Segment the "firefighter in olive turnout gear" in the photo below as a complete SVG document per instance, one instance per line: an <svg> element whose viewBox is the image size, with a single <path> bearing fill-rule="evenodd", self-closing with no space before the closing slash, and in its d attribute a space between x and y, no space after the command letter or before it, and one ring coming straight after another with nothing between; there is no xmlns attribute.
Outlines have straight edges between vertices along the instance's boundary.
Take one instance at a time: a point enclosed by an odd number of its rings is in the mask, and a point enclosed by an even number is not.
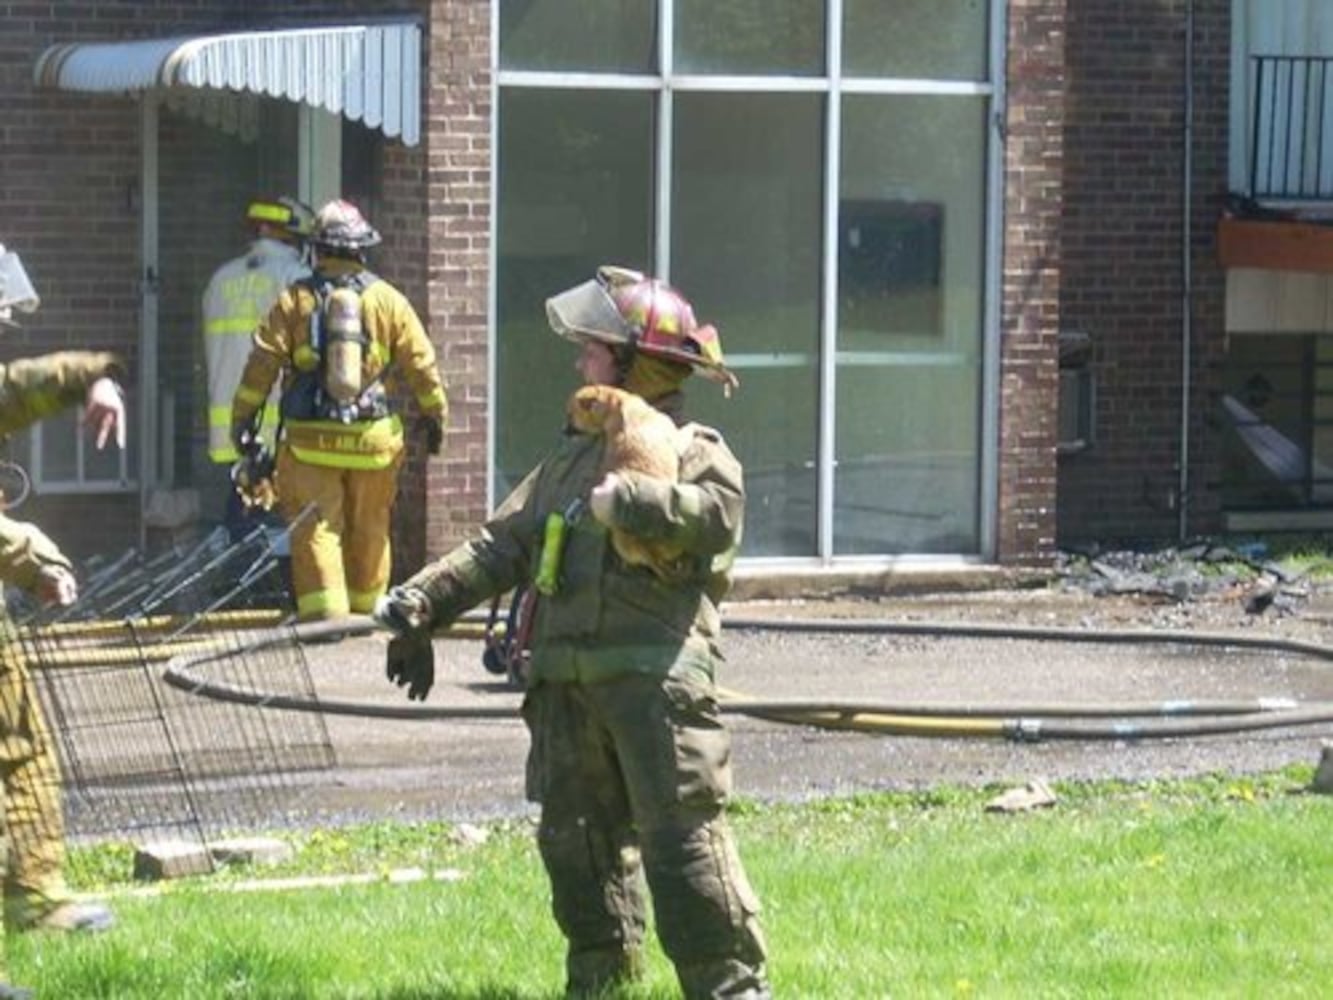
<svg viewBox="0 0 1333 1000"><path fill-rule="evenodd" d="M547 301L548 318L556 332L581 344L579 370L589 384L615 384L646 399L681 423L678 480L673 482L633 472L602 474L604 438L571 432L502 505L480 534L388 592L375 617L399 634L390 644L388 673L418 698L429 687L431 663L419 640L493 595L537 581L523 716L532 736L527 775L529 797L542 805L537 843L552 885L554 915L567 941L567 991L580 996L635 978L641 971L646 915L644 875L653 900L657 932L687 997L768 997L757 899L745 876L722 810L731 790L730 737L720 718L714 687L720 626L718 603L727 590L742 527L744 492L741 466L714 428L681 422L682 382L694 370L734 388L713 326L699 326L686 299L666 284L620 268L603 267L595 278ZM620 558L609 541L612 527L649 539L671 540L684 550L670 581Z"/></svg>
<svg viewBox="0 0 1333 1000"><path fill-rule="evenodd" d="M314 274L287 287L258 329L231 408L233 440L250 431L271 387L281 379L281 421L276 466L278 509L291 528L291 569L299 619L316 620L370 612L387 586L390 570L390 521L405 444L402 418L392 407L390 391L397 380L405 384L420 411L429 455L440 453L447 402L433 347L415 311L402 293L366 268L365 251L381 239L351 203L336 199L318 212L309 240L314 256ZM311 505L314 516L299 516Z"/></svg>
<svg viewBox="0 0 1333 1000"><path fill-rule="evenodd" d="M4 822L0 836L0 855L7 855L3 882L5 919L10 930L94 931L107 929L114 921L111 911L101 904L79 903L72 898L64 882L65 838L60 792L61 778L54 742L11 623L0 600L0 775L3 779ZM75 404L84 403L86 423L95 431L99 449L112 439L123 448L125 421L122 393L116 381L124 368L114 355L100 352L67 351L0 364L0 434L14 433ZM0 581L32 591L44 603L69 604L78 596L70 562L42 531L0 513ZM40 302L17 255L0 248L0 328L12 324L13 310L33 312ZM0 983L0 997L26 995L24 991Z"/></svg>

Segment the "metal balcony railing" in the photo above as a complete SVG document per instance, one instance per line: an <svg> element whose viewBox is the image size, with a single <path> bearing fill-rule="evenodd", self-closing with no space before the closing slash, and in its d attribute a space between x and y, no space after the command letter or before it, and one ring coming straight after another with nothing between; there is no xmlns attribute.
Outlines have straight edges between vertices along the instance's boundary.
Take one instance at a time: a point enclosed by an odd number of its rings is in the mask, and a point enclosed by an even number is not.
<svg viewBox="0 0 1333 1000"><path fill-rule="evenodd" d="M1332 57L1253 56L1252 61L1254 78L1251 139L1250 192L1252 198L1279 200L1333 200L1333 84Z"/></svg>

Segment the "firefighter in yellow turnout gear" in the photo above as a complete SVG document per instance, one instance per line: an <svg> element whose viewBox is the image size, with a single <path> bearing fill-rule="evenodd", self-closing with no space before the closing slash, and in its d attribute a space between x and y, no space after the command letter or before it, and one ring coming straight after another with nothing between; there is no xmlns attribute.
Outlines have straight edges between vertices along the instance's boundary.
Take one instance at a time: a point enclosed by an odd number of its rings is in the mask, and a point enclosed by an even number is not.
<svg viewBox="0 0 1333 1000"><path fill-rule="evenodd" d="M6 855L4 878L4 916L10 930L98 931L110 927L115 920L106 906L73 901L64 881L65 835L60 793L61 777L53 741L37 693L4 606L0 600L0 776L3 780L4 823L0 854ZM115 379L122 368L116 356L102 352L66 351L0 365L0 433L10 434L80 402L85 405L85 420L96 432L99 449L112 438L123 448L125 421L122 393ZM43 603L66 605L74 601L78 591L70 562L53 542L36 527L0 514L0 581L32 591ZM10 325L13 310L33 311L39 302L18 256L0 247L0 326ZM30 996L31 992L0 982L0 1000Z"/></svg>
<svg viewBox="0 0 1333 1000"><path fill-rule="evenodd" d="M304 254L304 242L313 224L313 212L297 200L286 198L256 200L247 207L246 220L255 237L246 252L222 264L210 279L202 299L205 356L208 379L209 457L214 463L230 466L239 457L231 436L232 401L249 353L252 335L285 288L310 273ZM270 446L278 422L277 399L269 401L263 420Z"/></svg>
<svg viewBox="0 0 1333 1000"><path fill-rule="evenodd" d="M309 241L314 254L314 274L288 287L258 329L231 408L233 440L250 430L272 386L281 379L281 429L276 466L279 511L291 526L292 578L300 620L319 620L372 611L389 581L391 512L406 444L402 416L393 409L390 392L396 379L406 384L421 414L429 455L440 453L448 404L433 347L409 300L391 284L366 270L365 252L381 239L352 204L337 199L318 211Z"/></svg>

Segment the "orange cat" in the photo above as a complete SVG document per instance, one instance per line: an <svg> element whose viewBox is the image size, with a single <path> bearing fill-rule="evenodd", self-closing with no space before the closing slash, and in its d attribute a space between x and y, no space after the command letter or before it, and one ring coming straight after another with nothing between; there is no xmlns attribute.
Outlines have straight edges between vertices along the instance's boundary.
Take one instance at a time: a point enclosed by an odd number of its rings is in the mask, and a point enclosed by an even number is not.
<svg viewBox="0 0 1333 1000"><path fill-rule="evenodd" d="M582 433L600 435L606 438L603 473L635 472L674 483L678 479L681 432L670 418L637 395L611 386L589 385L578 390L571 396L567 409L570 425ZM638 538L620 529L611 528L611 539L615 550L627 564L645 566L666 580L683 552L678 546L663 540Z"/></svg>

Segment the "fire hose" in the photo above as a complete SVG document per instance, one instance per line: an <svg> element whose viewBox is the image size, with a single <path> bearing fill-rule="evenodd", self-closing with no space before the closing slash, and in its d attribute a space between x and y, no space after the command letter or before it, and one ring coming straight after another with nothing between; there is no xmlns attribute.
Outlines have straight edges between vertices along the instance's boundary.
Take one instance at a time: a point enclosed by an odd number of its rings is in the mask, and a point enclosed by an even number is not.
<svg viewBox="0 0 1333 1000"><path fill-rule="evenodd" d="M1196 700L1090 705L1056 704L1010 704L880 703L841 699L757 699L719 688L719 708L723 712L796 725L890 735L1000 738L1017 742L1064 741L1127 741L1210 736L1333 722L1333 702L1301 702L1288 698ZM305 623L257 632L253 641L228 649L200 647L172 651L162 675L166 683L182 691L213 699L275 709L362 717L425 720L518 718L516 705L396 705L293 696L235 685L209 678L202 672L211 662L281 644L317 642L339 637L371 634L380 628L370 617L355 616L332 622ZM1234 633L1173 630L1101 630L994 624L848 619L780 619L736 617L725 620L729 629L876 635L906 635L1083 643L1140 644L1289 653L1327 661L1333 660L1333 648L1301 640ZM476 634L467 617L452 629L436 637Z"/></svg>

